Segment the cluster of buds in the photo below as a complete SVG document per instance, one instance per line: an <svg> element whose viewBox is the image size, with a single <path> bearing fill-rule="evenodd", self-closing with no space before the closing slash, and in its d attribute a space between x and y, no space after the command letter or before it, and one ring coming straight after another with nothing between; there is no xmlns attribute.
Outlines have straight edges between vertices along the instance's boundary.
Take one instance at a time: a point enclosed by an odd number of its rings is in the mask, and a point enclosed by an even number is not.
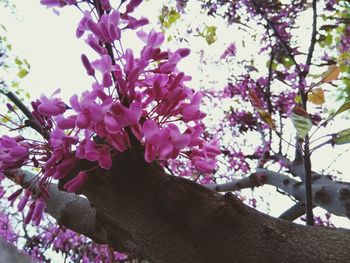
<svg viewBox="0 0 350 263"><path fill-rule="evenodd" d="M50 97L42 96L32 103L34 118L49 135L48 141L42 142L29 140L22 137L11 138L4 135L1 140L0 170L16 169L29 165L38 168L37 180L40 190L33 202L29 203L29 210L26 221L32 220L35 224L39 224L45 205L45 200L49 198L48 189L52 179L61 180L71 173L79 161L84 159L96 164L92 169L79 171L77 175L64 184L63 188L69 192L76 192L88 179L88 174L96 167L108 170L112 165L113 156L132 147L131 137L136 138L145 148L145 158L146 162L173 160L180 155L188 158L195 169L208 175L217 167L215 157L220 153L217 140L207 142L203 137L204 125L201 120L206 116L200 109L202 94L187 87L184 83L192 78L177 69L178 62L190 53L190 49L182 48L174 52L160 49L165 37L162 33L152 31L148 33L140 30L136 33L144 45L138 58L131 49L116 48L115 41L120 42L123 30L135 30L149 22L144 18L136 19L129 14L143 1L130 1L123 12L113 8L108 0L104 0L98 5L97 20L89 12L85 12L77 28L77 37L82 37L87 34L86 43L96 52L97 58L92 61L83 53L81 59L88 75L94 79L91 89L84 92L81 96L73 95L67 105L60 99L57 91ZM76 1L42 0L41 3L49 7L60 7L76 4ZM21 211L30 200L32 183L18 204ZM12 200L22 192L18 192L10 198Z"/></svg>

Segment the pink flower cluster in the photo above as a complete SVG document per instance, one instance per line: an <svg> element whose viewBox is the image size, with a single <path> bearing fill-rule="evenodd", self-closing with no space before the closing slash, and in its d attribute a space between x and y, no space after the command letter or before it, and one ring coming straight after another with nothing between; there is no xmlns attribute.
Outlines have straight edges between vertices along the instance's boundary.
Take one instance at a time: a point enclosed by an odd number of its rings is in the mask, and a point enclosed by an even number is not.
<svg viewBox="0 0 350 263"><path fill-rule="evenodd" d="M115 251L107 245L96 244L86 237L61 226L53 225L48 225L48 226L37 228L38 233L34 236L28 239L24 247L25 251L32 256L35 261L46 262L47 250L53 249L52 250L63 255L70 262L81 262L85 263L89 262L122 262L129 260L127 255L119 252ZM0 224L1 222L1 216L0 218Z"/></svg>
<svg viewBox="0 0 350 263"><path fill-rule="evenodd" d="M15 233L13 228L11 224L11 221L7 214L1 212L0 215L0 238L5 241L11 244L15 244L16 243L18 239L18 235Z"/></svg>
<svg viewBox="0 0 350 263"><path fill-rule="evenodd" d="M25 139L21 136L19 136L12 138L6 135L5 135L0 138L0 161L2 170L8 170L13 169L24 164L28 158L29 154L29 146L26 142L22 141Z"/></svg>
<svg viewBox="0 0 350 263"><path fill-rule="evenodd" d="M207 143L203 137L204 126L202 120L206 115L199 110L202 94L187 87L184 82L192 79L177 69L178 62L190 53L190 49L182 48L174 52L160 49L164 39L163 33L138 31L137 36L144 42L144 46L138 58L131 49L117 48L115 42L121 40L122 30L135 29L147 23L146 18L136 19L129 14L143 1L131 0L127 5L124 14L112 8L108 0L103 0L100 9L97 13L100 19L96 20L89 12L85 12L77 28L77 37L87 34L86 42L96 53L97 59L91 61L84 53L81 58L88 75L93 77L95 81L90 90L85 91L81 96L73 95L68 106L58 96L59 90L49 97L43 96L32 103L34 117L50 136L49 141L43 143L27 140L22 137L11 138L4 135L0 140L0 152L1 170L20 168L25 165L31 165L40 169L38 182L41 190L40 198L30 204L26 222L32 220L35 224L39 224L45 205L44 199L49 199L48 186L53 178L59 180L67 176L81 159L96 162L96 166L107 170L111 168L113 156L132 147L132 141L136 139L145 146L145 161L150 162L155 160L164 161L177 158L180 154L190 159L193 166L202 173L210 173L217 167L215 158L220 152L217 139ZM72 179L65 184L63 188L70 192L76 192L88 179L88 171L81 171ZM63 7L65 4L75 4L75 1L42 1L42 5ZM23 209L31 194L29 189L20 200L19 210Z"/></svg>

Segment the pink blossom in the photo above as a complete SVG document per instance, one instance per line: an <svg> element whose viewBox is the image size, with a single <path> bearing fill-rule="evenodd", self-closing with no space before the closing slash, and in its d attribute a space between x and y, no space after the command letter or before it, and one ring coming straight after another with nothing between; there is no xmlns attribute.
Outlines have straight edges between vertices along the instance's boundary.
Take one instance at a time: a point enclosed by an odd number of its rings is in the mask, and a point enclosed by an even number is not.
<svg viewBox="0 0 350 263"><path fill-rule="evenodd" d="M108 11L112 9L111 5L110 4L109 0L101 0L101 5L103 9L103 10Z"/></svg>
<svg viewBox="0 0 350 263"><path fill-rule="evenodd" d="M42 218L43 213L46 207L46 204L44 199L40 198L35 201L35 205L33 213L31 218L35 225L39 225Z"/></svg>
<svg viewBox="0 0 350 263"><path fill-rule="evenodd" d="M76 164L76 159L73 157L69 157L71 158L66 159L59 164L55 167L55 173L53 174L53 178L56 179L61 179L68 175L72 169L73 169Z"/></svg>
<svg viewBox="0 0 350 263"><path fill-rule="evenodd" d="M32 219L35 207L35 202L33 202L29 205L29 209L25 218L23 222L25 223L23 224L28 224L31 220Z"/></svg>
<svg viewBox="0 0 350 263"><path fill-rule="evenodd" d="M22 187L21 189L17 190L13 193L7 198L9 201L13 201L15 199L22 193L23 189Z"/></svg>
<svg viewBox="0 0 350 263"><path fill-rule="evenodd" d="M31 191L25 190L24 193L25 193L23 197L21 198L19 203L18 204L17 209L18 207L18 211L23 211L23 210L29 199L32 194Z"/></svg>
<svg viewBox="0 0 350 263"><path fill-rule="evenodd" d="M230 56L234 57L236 54L236 48L235 44L231 43L225 50L223 54L220 57L220 59L224 59Z"/></svg>
<svg viewBox="0 0 350 263"><path fill-rule="evenodd" d="M62 7L66 5L72 5L76 3L76 0L41 0L40 3L40 4L44 5L48 7Z"/></svg>
<svg viewBox="0 0 350 263"><path fill-rule="evenodd" d="M12 169L16 169L20 168L23 164L23 163L27 161L29 157L29 145L25 142L19 141L18 143L15 139L17 138L12 138L8 136L5 135L0 138L0 170Z"/></svg>
<svg viewBox="0 0 350 263"><path fill-rule="evenodd" d="M180 55L181 58L187 57L190 53L191 52L189 48L179 48L179 49L175 51L175 53Z"/></svg>
<svg viewBox="0 0 350 263"><path fill-rule="evenodd" d="M112 166L112 160L111 156L109 152L105 150L101 151L100 150L100 154L98 160L99 166L104 169L109 170Z"/></svg>
<svg viewBox="0 0 350 263"><path fill-rule="evenodd" d="M197 92L193 97L190 104L184 104L182 110L183 120L186 122L192 121L196 121L200 120L206 116L204 113L199 110L200 103L202 98L202 94L199 92Z"/></svg>
<svg viewBox="0 0 350 263"><path fill-rule="evenodd" d="M89 34L87 39L86 42L90 47L98 53L98 54L103 55L107 53L107 50L99 44L98 40L94 35L90 34Z"/></svg>
<svg viewBox="0 0 350 263"><path fill-rule="evenodd" d="M126 7L126 13L130 13L133 12L136 7L141 4L143 0L131 0Z"/></svg>
<svg viewBox="0 0 350 263"><path fill-rule="evenodd" d="M63 186L66 191L67 189L67 192L75 192L87 181L88 177L87 173L83 171L82 171L78 173L78 175L69 181Z"/></svg>
<svg viewBox="0 0 350 263"><path fill-rule="evenodd" d="M25 222L33 221L34 224L39 224L45 207L45 200L50 197L47 189L52 179L61 180L73 171L78 159L94 162L92 170L100 167L107 170L111 168L113 163L113 156L132 147L130 135L145 146L144 158L148 162L159 161L160 163L175 159L180 155L188 157L191 169L195 168L208 176L216 167L216 157L220 152L217 139L207 143L203 134L204 127L202 120L205 115L199 108L203 95L186 86L186 81L192 79L176 68L180 60L189 55L190 49L182 48L175 51L160 49L165 39L163 33L154 31L148 32L138 31L137 35L145 44L140 55L136 55L131 49L119 50L119 45L113 45L114 59L107 50L108 44L120 40L123 30L134 29L147 23L147 19L131 17L130 13L143 1L132 0L128 3L125 14L112 9L110 0L100 0L101 6L105 12L97 19L86 10L78 26L76 34L79 38L88 32L86 43L99 54L98 58L91 62L85 54L81 55L81 61L88 75L93 76L96 81L91 85L91 89L83 92L80 96L75 95L70 97L70 108L57 96L59 90L49 97L43 96L38 100L32 102L34 116L50 138L41 142L29 140L24 138L3 136L0 140L0 172L7 169L15 169L28 165L40 169L36 179L40 189L38 193L39 199L29 204L29 210ZM82 171L63 186L69 192L75 192L87 181L87 171ZM60 6L75 4L74 0L41 0L48 6ZM21 211L29 203L30 185L17 206ZM241 94L250 82L238 83L235 94ZM20 194L22 190L10 197L12 201ZM71 112L66 115L66 110Z"/></svg>
<svg viewBox="0 0 350 263"><path fill-rule="evenodd" d="M76 116L70 116L66 118L61 115L60 115L56 117L55 120L58 128L63 130L66 129L71 129L75 128Z"/></svg>
<svg viewBox="0 0 350 263"><path fill-rule="evenodd" d="M88 75L90 76L94 76L95 75L95 71L92 67L90 63L90 62L85 54L82 54L81 56L81 60L86 70Z"/></svg>
<svg viewBox="0 0 350 263"><path fill-rule="evenodd" d="M214 170L216 166L216 161L208 158L196 158L192 160L194 167L200 171L205 173L209 173L213 171L211 170Z"/></svg>
<svg viewBox="0 0 350 263"><path fill-rule="evenodd" d="M130 16L128 16L127 20L129 21L128 26L128 28L133 29L133 30L137 28L148 24L149 22L147 18L136 19Z"/></svg>

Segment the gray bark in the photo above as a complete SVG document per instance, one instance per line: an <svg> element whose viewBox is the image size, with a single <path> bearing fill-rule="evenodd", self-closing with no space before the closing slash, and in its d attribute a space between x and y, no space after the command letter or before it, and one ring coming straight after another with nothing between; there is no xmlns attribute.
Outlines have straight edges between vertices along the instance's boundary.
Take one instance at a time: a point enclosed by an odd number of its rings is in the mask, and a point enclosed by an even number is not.
<svg viewBox="0 0 350 263"><path fill-rule="evenodd" d="M31 263L35 262L31 260L30 257L20 252L14 247L7 243L3 240L0 237L0 263Z"/></svg>
<svg viewBox="0 0 350 263"><path fill-rule="evenodd" d="M229 182L222 184L217 184L205 185L209 189L214 190L219 192L234 191L240 190L246 188L252 188L261 186L265 184L271 185L276 187L297 200L302 204L305 204L305 184L292 178L292 177L285 173L277 172L262 168L257 168L256 172L247 177L245 177L238 179L234 179ZM335 181L329 176L313 172L312 177L313 206L318 206L336 215L350 218L350 184L345 182ZM289 172L294 176L296 176L303 180L304 176L304 173L299 164L295 165L291 163Z"/></svg>

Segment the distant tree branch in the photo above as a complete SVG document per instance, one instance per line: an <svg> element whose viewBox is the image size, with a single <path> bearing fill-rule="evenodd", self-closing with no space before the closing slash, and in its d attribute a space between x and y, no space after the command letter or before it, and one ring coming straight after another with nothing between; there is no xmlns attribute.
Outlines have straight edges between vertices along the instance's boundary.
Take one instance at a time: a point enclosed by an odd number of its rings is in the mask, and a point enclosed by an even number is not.
<svg viewBox="0 0 350 263"><path fill-rule="evenodd" d="M306 61L306 65L310 66L311 64L312 59L316 42L317 28L317 1L315 0L313 0L312 3L313 16L312 27L311 39L307 57Z"/></svg>
<svg viewBox="0 0 350 263"><path fill-rule="evenodd" d="M259 5L256 0L252 0L253 5L255 8L258 14L260 14L266 22L269 27L271 28L274 33L274 34L280 43L283 48L284 48L288 55L291 59L295 65L298 72L300 73L301 71L301 69L299 65L295 59L295 57L293 54L291 49L285 41L280 35L274 24L272 23L263 11Z"/></svg>
<svg viewBox="0 0 350 263"><path fill-rule="evenodd" d="M233 191L237 191L246 188L254 188L266 184L274 186L282 190L287 194L293 197L303 204L306 202L305 197L305 186L303 183L296 180L287 175L269 170L260 168L256 170L256 172L247 177L240 179L236 179L224 184L212 184L206 185L206 188L220 192ZM312 175L313 190L312 195L314 201L311 207L318 206L336 215L350 218L350 185L349 183L334 181L328 176L323 175L313 172Z"/></svg>

